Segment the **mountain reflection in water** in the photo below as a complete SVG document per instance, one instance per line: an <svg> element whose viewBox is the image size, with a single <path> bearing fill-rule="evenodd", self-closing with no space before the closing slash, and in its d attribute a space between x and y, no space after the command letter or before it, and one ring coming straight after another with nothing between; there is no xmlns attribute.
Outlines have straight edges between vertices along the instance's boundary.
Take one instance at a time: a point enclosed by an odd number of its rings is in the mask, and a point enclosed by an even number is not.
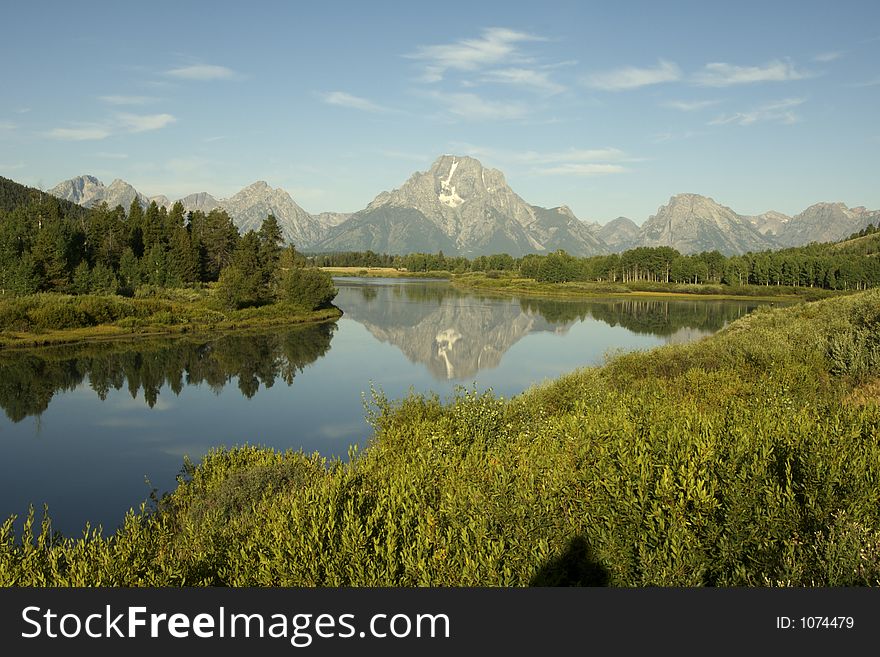
<svg viewBox="0 0 880 657"><path fill-rule="evenodd" d="M365 445L373 433L363 418L372 385L394 400L412 392L450 395L463 384L509 398L544 380L600 361L609 350L647 349L667 342L692 340L711 333L759 305L753 301L668 300L639 297L572 301L501 298L459 291L445 282L362 279L339 279L336 303L345 313L338 322L225 335L146 338L26 350L0 350L0 498L0 520L48 503L55 527L67 535L78 535L86 522L112 529L131 506L138 507L153 486L161 492L173 489L184 455L197 462L213 447L249 443L346 459L350 445Z"/></svg>
<svg viewBox="0 0 880 657"><path fill-rule="evenodd" d="M497 367L505 353L519 340L530 333L547 332L564 335L576 323L592 319L636 333L663 337L668 342L684 342L708 335L749 312L757 305L754 301L737 301L624 298L568 301L533 298L512 299L488 296L459 290L444 282L403 285L389 285L364 279L337 281L341 289L336 303L344 309L346 317L362 324L376 339L397 346L411 362L424 364L436 379L469 380L480 370Z"/></svg>
<svg viewBox="0 0 880 657"><path fill-rule="evenodd" d="M708 335L755 308L755 301L727 301L631 298L566 301L532 298L510 299L463 292L444 282L403 283L364 279L336 281L340 291L335 303L344 310L345 318L362 324L375 339L398 348L410 362L424 365L436 380L469 381L480 371L497 367L508 350L526 335L543 332L565 336L575 323L594 320L635 333L662 337L667 342L687 341ZM208 337L158 338L57 347L34 350L0 352L0 405L13 423L45 411L56 393L75 389L86 382L102 401L111 389L127 388L134 399L141 390L145 401L152 409L164 385L178 396L183 386L205 384L217 392L234 380L241 393L249 399L263 386L270 389L277 379L291 386L297 372L328 353L337 324L329 322L268 333L247 333ZM363 372L365 382L373 373Z"/></svg>

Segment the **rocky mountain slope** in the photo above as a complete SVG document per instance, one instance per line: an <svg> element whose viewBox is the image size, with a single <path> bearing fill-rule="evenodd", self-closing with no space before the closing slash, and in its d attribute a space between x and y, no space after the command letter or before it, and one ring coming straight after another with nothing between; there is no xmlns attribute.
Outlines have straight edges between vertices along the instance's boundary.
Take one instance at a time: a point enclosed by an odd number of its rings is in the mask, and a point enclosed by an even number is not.
<svg viewBox="0 0 880 657"><path fill-rule="evenodd" d="M868 211L865 207L848 208L844 203L830 203L822 202L811 206L791 219L777 237L783 246L794 246L806 244L810 242L829 242L844 239L870 225L880 221L880 211Z"/></svg>
<svg viewBox="0 0 880 657"><path fill-rule="evenodd" d="M241 231L256 230L269 213L275 214L286 240L298 245L310 245L323 238L331 227L350 215L335 213L326 213L314 217L297 205L285 190L271 188L265 181L257 181L228 199L218 200L206 192L191 194L180 199L186 211L196 211L209 212L217 207L227 211ZM84 175L63 182L51 189L49 193L86 207L92 207L105 201L110 208L120 205L127 210L136 197L144 208L152 201L161 207L170 208L173 203L167 196L161 195L148 198L126 182L117 179L107 187L94 176Z"/></svg>
<svg viewBox="0 0 880 657"><path fill-rule="evenodd" d="M784 231L792 218L782 213L774 211L769 211L759 215L746 217L761 234L766 236L777 237Z"/></svg>
<svg viewBox="0 0 880 657"><path fill-rule="evenodd" d="M880 221L880 212L838 203L818 203L792 217L772 210L755 216L742 215L708 197L695 194L676 194L641 226L622 216L602 226L582 221L565 205L549 209L529 204L509 187L502 172L484 166L474 158L443 154L428 170L416 172L397 189L380 193L366 208L354 213L324 212L312 215L301 208L286 191L259 180L227 199L218 199L205 191L179 198L187 211L225 209L241 231L256 229L269 212L277 217L285 239L308 251L372 250L378 253L444 252L448 255L478 256L505 252L518 257L527 253L547 253L561 249L578 256L620 252L639 246L671 246L686 254L713 249L729 254L802 245L814 241L836 241ZM172 202L167 196L146 197L125 181L117 179L107 186L93 176L79 176L56 185L49 193L87 208L102 203L127 209L135 198L145 207L150 201L169 208Z"/></svg>
<svg viewBox="0 0 880 657"><path fill-rule="evenodd" d="M199 193L191 194L179 199L187 212L194 211L200 211L207 213L216 208L220 207L219 201L207 192L201 192Z"/></svg>
<svg viewBox="0 0 880 657"><path fill-rule="evenodd" d="M365 209L354 214L332 231L329 237L313 246L315 250L361 250L383 244L393 253L406 253L418 250L438 251L469 256L505 252L515 256L537 252L549 252L561 247L578 256L607 252L607 248L595 235L591 227L577 219L568 207L548 209L530 205L512 191L500 170L486 168L475 158L444 155L437 159L428 170L414 173L400 188L379 194Z"/></svg>
<svg viewBox="0 0 880 657"><path fill-rule="evenodd" d="M302 246L313 244L325 235L326 231L319 221L296 204L288 193L280 188L272 188L264 181L258 181L246 187L230 198L219 202L220 207L227 211L241 231L259 230L261 224L268 214L273 214L279 222L285 241Z"/></svg>
<svg viewBox="0 0 880 657"><path fill-rule="evenodd" d="M772 248L772 238L762 235L747 218L737 214L729 208L716 203L713 199L695 194L679 194L674 196L642 225L639 235L639 246L670 246L684 253L717 250L725 254L733 254Z"/></svg>
<svg viewBox="0 0 880 657"><path fill-rule="evenodd" d="M638 244L639 234L640 227L627 217L619 217L601 226L600 226L596 232L597 237L607 244L610 249L615 252L621 252L631 248Z"/></svg>
<svg viewBox="0 0 880 657"><path fill-rule="evenodd" d="M101 181L92 176L84 175L63 182L49 190L50 194L85 207L93 207L105 201L110 208L120 205L127 210L136 197L143 207L149 204L149 200L128 183L120 179L115 179L109 186L105 186Z"/></svg>

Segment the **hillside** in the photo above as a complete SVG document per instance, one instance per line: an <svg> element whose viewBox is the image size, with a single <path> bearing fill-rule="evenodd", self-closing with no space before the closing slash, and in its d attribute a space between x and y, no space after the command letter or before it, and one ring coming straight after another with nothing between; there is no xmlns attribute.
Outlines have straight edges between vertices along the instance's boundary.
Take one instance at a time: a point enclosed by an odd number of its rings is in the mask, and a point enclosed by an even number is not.
<svg viewBox="0 0 880 657"><path fill-rule="evenodd" d="M871 234L839 242L829 246L829 251L833 253L856 255L868 255L875 256L880 255L880 231Z"/></svg>
<svg viewBox="0 0 880 657"><path fill-rule="evenodd" d="M11 211L19 207L34 203L45 203L50 201L56 204L63 216L85 216L85 210L75 203L56 198L49 193L35 188L28 187L9 179L0 176L0 210Z"/></svg>

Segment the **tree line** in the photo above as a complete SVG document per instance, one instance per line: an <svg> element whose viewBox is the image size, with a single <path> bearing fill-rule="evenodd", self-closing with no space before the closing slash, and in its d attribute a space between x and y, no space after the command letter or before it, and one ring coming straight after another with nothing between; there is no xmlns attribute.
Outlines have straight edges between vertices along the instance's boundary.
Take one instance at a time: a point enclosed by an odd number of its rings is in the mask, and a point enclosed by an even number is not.
<svg viewBox="0 0 880 657"><path fill-rule="evenodd" d="M371 251L317 254L307 258L318 266L392 267L413 272L448 271L456 273L479 272L511 272L542 282L591 281L617 283L650 282L690 284L762 285L809 287L837 290L860 290L880 285L880 260L877 256L878 244L845 245L813 244L789 249L725 256L717 250L685 255L671 247L639 247L617 254L577 257L560 250L546 255L529 254L517 259L505 253L468 259L462 256L449 257L440 252L436 254L382 255ZM862 231L856 237L875 234L875 229Z"/></svg>
<svg viewBox="0 0 880 657"><path fill-rule="evenodd" d="M336 293L331 278L319 270L309 267L291 244L284 249L281 229L275 217L269 214L258 230L240 234L231 217L223 209L187 212L179 201L168 210L152 202L145 208L135 199L126 213L123 207L110 208L105 204L87 210L43 193L0 208L0 296L51 292L73 294L119 294L129 296L145 286L168 288L217 282L218 297L226 307L239 308L282 300L311 309L328 304Z"/></svg>
<svg viewBox="0 0 880 657"><path fill-rule="evenodd" d="M520 259L516 259L508 254L483 255L471 258L445 255L442 250L435 254L425 253L413 253L405 255L378 254L369 250L364 252L350 251L313 254L306 256L309 261L320 267L388 267L415 272L444 271L459 273L486 271L516 271L519 267Z"/></svg>
<svg viewBox="0 0 880 657"><path fill-rule="evenodd" d="M875 257L833 252L826 246L815 244L791 249L726 256L717 251L685 255L670 247L640 247L620 254L577 258L560 251L544 256L525 256L520 265L520 274L538 281L555 282L576 281L689 283L694 284L711 283L737 286L748 285L810 287L837 290L859 290L880 285L880 260Z"/></svg>

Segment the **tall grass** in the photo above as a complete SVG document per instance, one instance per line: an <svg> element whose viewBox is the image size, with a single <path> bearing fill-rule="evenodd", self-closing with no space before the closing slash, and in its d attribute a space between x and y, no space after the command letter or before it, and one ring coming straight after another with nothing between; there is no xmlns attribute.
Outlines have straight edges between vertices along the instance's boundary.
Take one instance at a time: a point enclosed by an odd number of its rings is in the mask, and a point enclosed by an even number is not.
<svg viewBox="0 0 880 657"><path fill-rule="evenodd" d="M197 466L185 463L177 489L150 507L130 512L117 532L106 536L87 528L80 538L60 538L30 515L23 536L14 536L11 520L0 531L0 582L4 585L107 585L360 586L585 584L686 586L873 585L880 583L880 414L876 399L850 405L853 389L873 389L880 350L880 292L873 291L794 307L752 313L706 341L614 357L602 367L582 370L507 401L486 392L462 389L450 401L416 394L394 402L375 392L369 418L375 433L368 447L342 464L295 452L282 454L252 446L214 450Z"/></svg>

